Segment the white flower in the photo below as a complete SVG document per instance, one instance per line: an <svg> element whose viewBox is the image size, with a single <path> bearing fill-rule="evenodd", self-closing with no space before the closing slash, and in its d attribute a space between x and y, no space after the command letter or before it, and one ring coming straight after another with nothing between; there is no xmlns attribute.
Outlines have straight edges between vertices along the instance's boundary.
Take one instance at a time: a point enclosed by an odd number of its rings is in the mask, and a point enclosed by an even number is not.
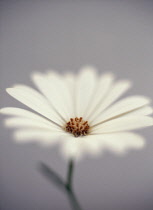
<svg viewBox="0 0 153 210"><path fill-rule="evenodd" d="M1 109L1 113L13 116L5 120L5 125L17 129L14 134L16 141L21 142L29 142L34 141L47 146L57 143L61 146L61 151L65 156L79 158L86 154L98 154L104 150L110 150L116 153L121 154L132 148L138 149L144 147L144 138L139 135L128 131L140 128L153 125L153 119L147 115L151 114L153 110L150 106L150 100L143 96L130 96L117 102L116 101L131 87L131 83L127 80L123 80L115 82L113 75L109 73L99 76L94 68L90 67L84 67L78 75L68 74L64 75L60 75L52 71L50 71L44 74L38 73L34 73L32 76L32 80L40 92L37 91L25 85L16 85L12 88L8 88L7 91L10 95L36 112L36 113L23 109L10 107Z"/></svg>

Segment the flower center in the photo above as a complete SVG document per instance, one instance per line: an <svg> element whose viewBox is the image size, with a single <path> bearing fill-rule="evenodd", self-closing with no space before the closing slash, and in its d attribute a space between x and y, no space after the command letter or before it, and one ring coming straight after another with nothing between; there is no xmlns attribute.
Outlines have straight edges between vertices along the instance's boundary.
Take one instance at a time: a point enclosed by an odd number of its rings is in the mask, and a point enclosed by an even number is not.
<svg viewBox="0 0 153 210"><path fill-rule="evenodd" d="M66 124L65 130L70 133L71 133L76 137L80 136L84 136L88 134L88 131L90 127L89 128L88 121L84 121L82 117L78 118L77 117L75 118L70 118L70 122L69 120Z"/></svg>

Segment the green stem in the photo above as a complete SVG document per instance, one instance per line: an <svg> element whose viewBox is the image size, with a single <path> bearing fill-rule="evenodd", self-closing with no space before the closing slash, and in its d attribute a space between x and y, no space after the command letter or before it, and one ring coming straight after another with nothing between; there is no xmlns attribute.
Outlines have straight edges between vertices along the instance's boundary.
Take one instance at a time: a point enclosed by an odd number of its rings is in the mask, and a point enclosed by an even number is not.
<svg viewBox="0 0 153 210"><path fill-rule="evenodd" d="M67 181L65 185L68 197L69 198L70 204L72 208L72 209L77 210L82 210L82 209L76 197L74 192L73 191L72 184L73 172L74 166L74 162L72 158L69 162L68 167L67 177Z"/></svg>
<svg viewBox="0 0 153 210"><path fill-rule="evenodd" d="M67 176L67 180L66 187L68 190L72 190L72 183L73 173L74 163L72 159L69 161Z"/></svg>
<svg viewBox="0 0 153 210"><path fill-rule="evenodd" d="M77 210L82 210L82 209L73 191L71 190L67 190L67 194L69 199L70 204L72 208L72 209Z"/></svg>
<svg viewBox="0 0 153 210"><path fill-rule="evenodd" d="M60 176L45 164L44 163L40 163L39 166L39 168L42 174L57 187L66 193L68 197L70 204L73 210L82 210L82 209L78 201L72 188L72 182L73 174L74 164L73 160L70 160L68 166L67 179L65 183Z"/></svg>

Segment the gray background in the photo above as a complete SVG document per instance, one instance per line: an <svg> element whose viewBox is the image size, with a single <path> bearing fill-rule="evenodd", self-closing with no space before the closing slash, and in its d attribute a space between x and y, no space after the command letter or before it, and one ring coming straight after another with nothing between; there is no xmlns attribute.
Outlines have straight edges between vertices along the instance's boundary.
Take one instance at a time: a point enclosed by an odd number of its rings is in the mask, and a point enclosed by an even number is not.
<svg viewBox="0 0 153 210"><path fill-rule="evenodd" d="M1 58L0 89L1 107L10 106L25 107L5 93L5 88L9 87L15 83L22 83L33 86L29 75L34 70L39 70L43 72L46 69L51 68L56 69L60 72L67 71L77 71L82 65L91 64L98 68L100 73L107 70L112 71L116 74L118 78L127 78L132 79L134 86L132 90L128 94L141 94L146 95L152 98L153 78L153 1L149 0L139 1L123 1L116 0L98 1L77 1L21 0L16 1L14 0L0 0L0 54ZM153 152L152 127L138 132L145 136L147 140L147 144L144 150L138 151L131 151L122 158L108 152L96 159L88 157L76 165L75 171L74 184L75 190L80 202L85 210L153 210ZM70 209L67 197L46 180L37 170L37 165L40 160L46 163L64 177L66 172L67 162L63 160L56 147L46 149L33 144L19 145L14 143L12 139L12 132L3 127L1 119L0 144L0 204L2 210L66 210Z"/></svg>

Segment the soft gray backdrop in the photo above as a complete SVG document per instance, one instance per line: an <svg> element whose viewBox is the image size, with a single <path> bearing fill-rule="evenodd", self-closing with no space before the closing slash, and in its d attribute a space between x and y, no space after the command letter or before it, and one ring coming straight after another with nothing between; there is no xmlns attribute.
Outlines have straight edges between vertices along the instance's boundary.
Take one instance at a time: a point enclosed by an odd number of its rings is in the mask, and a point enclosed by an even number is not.
<svg viewBox="0 0 153 210"><path fill-rule="evenodd" d="M23 83L32 86L29 75L34 70L44 71L49 68L57 69L58 72L68 71L77 71L82 65L91 64L98 68L100 73L107 70L112 71L116 74L118 78L127 78L132 79L134 86L128 94L143 94L153 98L153 1L145 0L130 1L128 0L83 1L79 0L70 1L32 0L1 0L0 3L0 65L1 69L0 78L0 97L1 107L6 106L10 106L25 107L6 94L5 88L9 87L15 83ZM145 136L147 140L146 148L141 151L131 151L122 158L108 152L96 159L88 157L76 165L75 171L74 184L75 190L84 210L153 210L153 148L152 127L138 132ZM67 162L63 160L57 148L51 148L45 149L33 144L19 145L14 143L12 139L12 132L6 129L1 122L0 141L0 204L2 210L70 210L68 198L41 176L37 170L37 165L40 160L46 163L54 169L64 177L66 172Z"/></svg>

